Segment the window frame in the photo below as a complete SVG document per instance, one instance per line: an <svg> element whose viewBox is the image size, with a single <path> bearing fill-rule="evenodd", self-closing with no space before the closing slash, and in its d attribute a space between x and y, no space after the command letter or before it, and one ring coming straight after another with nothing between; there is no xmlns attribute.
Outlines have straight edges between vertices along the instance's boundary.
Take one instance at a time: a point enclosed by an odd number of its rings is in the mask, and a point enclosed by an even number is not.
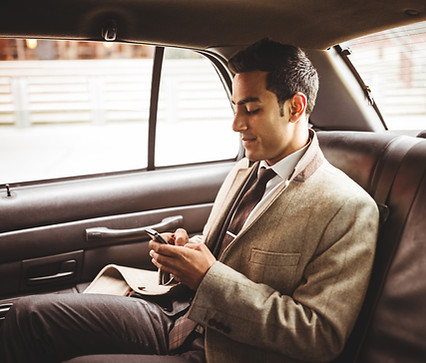
<svg viewBox="0 0 426 363"><path fill-rule="evenodd" d="M386 52L394 48L398 49L400 56L405 54L405 48L409 43L404 40L412 36L417 37L424 36L424 28L426 21L421 21L375 32L373 33L353 38L333 47L355 78L366 98L378 117L385 131L410 136L417 136L423 129L420 124L416 127L411 127L399 126L403 123L398 123L397 127L393 124L394 112L389 112L389 104L386 104L383 89L374 85L374 81L371 78L359 63L359 57L357 60L355 53L360 51L361 55L366 44L372 44L371 49L380 49L381 52ZM424 48L419 50L417 47L414 58L419 60L421 54L424 54ZM425 88L415 86L411 89L420 91ZM390 69L386 77L395 76ZM415 72L414 67L409 69L409 72ZM374 67L378 65L370 62L370 66ZM392 46L387 45L386 42L392 42ZM418 117L425 117L424 113ZM355 46L350 43L355 42ZM401 42L395 44L393 42ZM423 62L425 57L422 57ZM388 82L385 79L384 83ZM407 91L411 90L409 87Z"/></svg>
<svg viewBox="0 0 426 363"><path fill-rule="evenodd" d="M337 45L333 47L355 78L360 87L368 101L370 106L374 109L385 131L389 131L383 116L379 108L372 95L372 91L368 85L364 81L362 77L359 73L355 66L350 59L351 50L344 48L340 45Z"/></svg>
<svg viewBox="0 0 426 363"><path fill-rule="evenodd" d="M0 185L1 189L18 186L38 185L52 183L57 183L76 180L86 180L95 178L138 173L148 171L172 169L200 165L229 162L233 162L240 159L244 154L241 142L235 156L227 159L222 159L170 165L166 166L158 166L155 164L157 131L157 123L160 86L163 74L162 69L164 60L165 46L155 46L152 67L148 122L148 135L147 146L148 150L147 155L146 166L141 168L122 170L99 172L91 174L83 174L57 177L51 178L20 181L10 180L12 181ZM216 54L206 51L200 51L188 49L208 59L218 75L218 80L222 83L230 104L232 111L234 111L230 98L232 90L232 76L226 65L226 61Z"/></svg>
<svg viewBox="0 0 426 363"><path fill-rule="evenodd" d="M176 167L181 167L195 165L203 165L211 163L230 161L235 161L241 159L244 155L244 149L241 142L239 144L239 148L234 158L206 161L165 166L157 166L155 163L156 137L157 128L158 106L162 76L162 70L164 59L165 47L160 46L156 46L155 49L152 76L150 108L148 130L148 151L147 170L150 171L161 169L166 169ZM215 69L219 79L223 86L229 101L233 112L235 112L235 109L231 101L232 85L232 75L226 65L226 60L216 54L206 51L200 51L190 50L208 59Z"/></svg>

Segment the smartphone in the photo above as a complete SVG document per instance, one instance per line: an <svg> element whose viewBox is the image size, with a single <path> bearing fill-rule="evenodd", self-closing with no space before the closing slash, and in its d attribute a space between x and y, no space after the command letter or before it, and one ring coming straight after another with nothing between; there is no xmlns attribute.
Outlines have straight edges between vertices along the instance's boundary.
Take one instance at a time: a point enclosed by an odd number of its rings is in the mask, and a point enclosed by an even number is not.
<svg viewBox="0 0 426 363"><path fill-rule="evenodd" d="M154 240L160 243L166 244L170 244L160 235L160 233L155 230L151 228L145 228L145 232Z"/></svg>

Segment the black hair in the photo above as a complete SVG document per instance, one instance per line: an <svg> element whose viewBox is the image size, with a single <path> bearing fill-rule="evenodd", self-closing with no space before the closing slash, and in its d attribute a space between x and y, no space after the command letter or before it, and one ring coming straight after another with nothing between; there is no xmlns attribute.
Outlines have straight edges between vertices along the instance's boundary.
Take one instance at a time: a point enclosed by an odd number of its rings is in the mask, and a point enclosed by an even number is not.
<svg viewBox="0 0 426 363"><path fill-rule="evenodd" d="M228 62L228 67L234 74L255 71L263 71L268 72L266 89L276 94L281 110L285 101L291 98L298 92L304 93L307 98L306 114L309 115L313 110L319 85L318 73L302 49L291 45L282 44L265 38L242 50L230 58Z"/></svg>

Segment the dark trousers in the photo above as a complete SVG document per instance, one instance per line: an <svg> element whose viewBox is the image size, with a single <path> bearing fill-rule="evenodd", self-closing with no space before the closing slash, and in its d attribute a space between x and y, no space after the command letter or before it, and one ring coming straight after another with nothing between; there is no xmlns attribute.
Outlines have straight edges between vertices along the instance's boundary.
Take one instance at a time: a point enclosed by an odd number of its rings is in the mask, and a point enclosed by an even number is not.
<svg viewBox="0 0 426 363"><path fill-rule="evenodd" d="M0 361L4 363L45 362L61 362L71 359L73 363L94 362L107 362L113 359L115 363L121 362L119 354L126 354L124 362L204 362L204 351L201 336L191 336L181 350L172 355L168 350L168 335L177 315L156 303L139 298L92 294L48 294L21 298L8 312L0 332ZM103 356L106 354L116 354L112 357ZM86 356L81 358L73 359L73 357Z"/></svg>

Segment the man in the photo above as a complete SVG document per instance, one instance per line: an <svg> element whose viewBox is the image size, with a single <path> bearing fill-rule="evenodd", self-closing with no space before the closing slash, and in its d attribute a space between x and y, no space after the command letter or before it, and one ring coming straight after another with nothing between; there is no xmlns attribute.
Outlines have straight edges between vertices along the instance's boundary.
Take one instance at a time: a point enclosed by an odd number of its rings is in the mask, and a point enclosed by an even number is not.
<svg viewBox="0 0 426 363"><path fill-rule="evenodd" d="M241 135L247 158L240 161L228 176L219 192L202 236L190 238L182 228L164 237L175 244L166 245L150 241L150 254L155 265L195 292L183 309L170 308L178 314L166 314L159 301L154 304L141 299L102 296L57 298L53 301L24 302L22 306L15 307L6 320L2 344L9 361L18 354L28 360L44 357L44 361L56 361L76 354L111 353L172 354L195 349L193 344L199 340L193 330L183 345L171 351L166 347L172 339L172 327L180 322L193 322L204 328L205 355L207 362L288 362L332 360L341 350L354 324L366 291L373 261L378 223L378 212L374 202L359 186L325 160L319 148L316 134L308 129L308 118L314 106L318 85L318 77L315 69L300 49L263 39L230 59L230 69L235 73L232 100L236 108L233 129ZM143 361L140 356L128 356L128 361ZM68 329L69 343L62 329ZM184 354L167 360L185 358ZM76 362L95 362L89 359ZM93 334L82 331L95 330Z"/></svg>

